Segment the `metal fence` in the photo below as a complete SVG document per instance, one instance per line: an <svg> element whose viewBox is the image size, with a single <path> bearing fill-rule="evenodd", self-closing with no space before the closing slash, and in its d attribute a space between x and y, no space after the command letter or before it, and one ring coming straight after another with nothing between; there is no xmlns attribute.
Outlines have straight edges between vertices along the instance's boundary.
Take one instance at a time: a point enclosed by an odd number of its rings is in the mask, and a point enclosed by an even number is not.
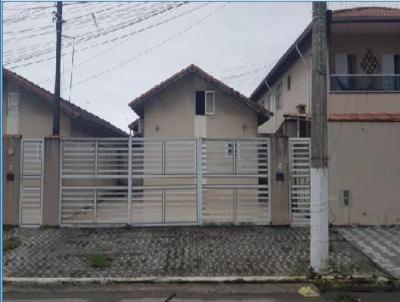
<svg viewBox="0 0 400 302"><path fill-rule="evenodd" d="M268 224L270 220L269 199L269 141L265 139L242 139L238 140L222 139L148 139L138 138L120 139L86 138L84 139L62 139L60 153L61 163L60 176L60 225L91 225L96 224L160 225L229 223L236 224L243 223Z"/></svg>
<svg viewBox="0 0 400 302"><path fill-rule="evenodd" d="M21 143L21 172L20 195L20 224L26 226L35 225L40 225L42 220L42 211L43 165L43 140L39 139L23 139Z"/></svg>
<svg viewBox="0 0 400 302"><path fill-rule="evenodd" d="M289 160L290 182L289 186L290 198L290 217L292 225L308 225L310 221L310 197L311 199L310 180L311 142L310 138L289 138Z"/></svg>

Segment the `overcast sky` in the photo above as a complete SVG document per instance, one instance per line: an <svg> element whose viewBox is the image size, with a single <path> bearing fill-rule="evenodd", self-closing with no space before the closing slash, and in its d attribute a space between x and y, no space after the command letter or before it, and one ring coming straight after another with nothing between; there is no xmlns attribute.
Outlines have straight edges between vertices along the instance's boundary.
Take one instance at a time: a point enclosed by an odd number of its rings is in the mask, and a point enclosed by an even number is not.
<svg viewBox="0 0 400 302"><path fill-rule="evenodd" d="M131 100L186 66L193 63L246 95L251 93L274 64L311 20L311 3L226 3L188 3L132 25L127 24L131 20L164 8L169 4L148 3L144 4L132 3L100 3L78 4L64 2L64 34L68 36L63 38L63 97L69 100L70 92L72 38L83 39L90 34L103 33L112 28L122 27L110 33L99 36L87 41L81 40L75 44L75 50L71 100L74 103L126 130L129 123L136 119L136 114L127 106ZM7 3L4 7L4 59L5 66L49 90L54 91L54 80L55 60L50 57L54 55L55 31L52 21L52 3L27 3ZM331 8L342 8L353 7L361 3L334 3ZM31 53L40 53L29 59ZM366 5L379 5L374 2Z"/></svg>

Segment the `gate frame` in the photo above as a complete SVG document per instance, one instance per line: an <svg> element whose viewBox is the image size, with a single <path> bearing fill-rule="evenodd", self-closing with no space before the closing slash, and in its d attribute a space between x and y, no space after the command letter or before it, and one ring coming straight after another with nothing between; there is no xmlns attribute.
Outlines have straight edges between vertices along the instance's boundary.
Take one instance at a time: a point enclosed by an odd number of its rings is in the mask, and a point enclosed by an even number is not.
<svg viewBox="0 0 400 302"><path fill-rule="evenodd" d="M309 137L289 137L288 140L288 149L289 161L288 159L289 167L289 187L289 218L290 226L300 227L307 226L310 224L308 223L293 223L292 210L292 190L291 186L292 178L292 162L293 154L291 145L291 141L308 141L309 143L309 159L310 165L309 169L311 169L311 138ZM310 195L311 193L311 183L310 185ZM311 203L311 196L310 198L310 205Z"/></svg>
<svg viewBox="0 0 400 302"><path fill-rule="evenodd" d="M20 165L20 177L19 200L19 226L27 228L36 228L40 227L43 223L43 189L44 167L44 163L45 155L44 157L45 147L45 143L44 138L21 138ZM24 142L41 142L41 148L42 152L41 157L41 163L40 186L40 218L38 224L22 224L22 194L23 180L24 176L23 172L24 154L25 156L24 147Z"/></svg>
<svg viewBox="0 0 400 302"><path fill-rule="evenodd" d="M262 223L248 223L251 225L271 225L272 222L271 187L272 165L271 160L272 156L271 151L271 139L268 137L254 137L232 138L205 138L201 137L197 138L140 138L141 141L162 141L164 151L165 141L172 140L185 141L187 140L195 142L195 171L194 176L196 180L195 187L196 192L197 216L196 222L174 223L144 223L136 224L132 222L132 185L133 181L132 156L132 144L136 139L130 135L127 139L128 145L128 169L127 173L128 187L127 193L128 211L128 219L127 223L81 223L71 224L62 222L62 214L63 170L63 149L64 141L83 141L94 140L97 144L99 140L114 141L124 139L122 138L92 137L78 138L80 137L60 138L59 159L59 214L58 221L60 227L123 227L127 226L132 227L146 227L169 226L186 226L190 225L199 226L203 226L203 193L205 185L203 179L204 175L203 166L203 143L208 140L213 141L230 141L234 143L235 148L233 148L234 158L234 174L236 171L236 141L256 141L266 143L267 159L267 173L262 175L267 178L267 182L266 186L268 194L268 204L267 208L268 212L266 221ZM228 188L232 187L235 193L241 186L248 187L252 185L228 185ZM246 174L242 175L231 174L226 176L241 177L249 177ZM258 179L261 174L257 174ZM225 184L220 186L226 187ZM234 200L237 197L233 196ZM234 225L237 225L234 220ZM163 151L163 157L165 156Z"/></svg>

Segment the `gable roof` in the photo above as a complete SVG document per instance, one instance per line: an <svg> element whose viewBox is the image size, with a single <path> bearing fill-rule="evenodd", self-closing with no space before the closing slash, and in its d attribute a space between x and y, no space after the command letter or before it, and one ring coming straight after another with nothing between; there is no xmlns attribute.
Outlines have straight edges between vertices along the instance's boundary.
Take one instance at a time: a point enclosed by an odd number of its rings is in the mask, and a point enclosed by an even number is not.
<svg viewBox="0 0 400 302"><path fill-rule="evenodd" d="M297 46L302 53L311 47L312 29L312 24L310 23L269 72L253 92L249 98L254 102L260 99L263 94L267 91L268 87L266 83L271 87L300 57L297 48ZM380 7L354 7L356 8L338 10L332 11L332 23L373 22L400 22L400 9L396 8Z"/></svg>
<svg viewBox="0 0 400 302"><path fill-rule="evenodd" d="M60 110L70 117L74 119L80 119L91 124L102 128L110 135L121 137L127 137L128 134L105 120L91 113L72 103L60 98ZM23 77L10 70L3 68L3 77L11 80L37 97L45 101L51 105L53 104L54 95L48 91Z"/></svg>
<svg viewBox="0 0 400 302"><path fill-rule="evenodd" d="M257 104L250 101L250 99L239 92L228 86L224 83L207 73L194 64L192 64L187 67L176 73L172 76L152 88L143 94L131 101L129 105L139 116L143 116L143 104L152 97L168 87L173 84L177 82L183 78L191 74L195 74L206 81L214 84L222 90L232 96L237 100L246 106L257 112L258 116L258 120L259 124L266 122L273 114L269 111L263 107Z"/></svg>

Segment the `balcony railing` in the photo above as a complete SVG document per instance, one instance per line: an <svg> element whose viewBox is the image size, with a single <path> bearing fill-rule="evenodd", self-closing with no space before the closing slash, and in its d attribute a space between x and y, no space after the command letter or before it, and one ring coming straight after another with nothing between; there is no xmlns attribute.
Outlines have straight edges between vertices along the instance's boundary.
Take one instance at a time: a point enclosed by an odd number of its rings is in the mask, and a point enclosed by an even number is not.
<svg viewBox="0 0 400 302"><path fill-rule="evenodd" d="M330 91L344 92L348 91L357 92L377 92L381 91L390 92L400 92L400 74L334 74L330 76Z"/></svg>

